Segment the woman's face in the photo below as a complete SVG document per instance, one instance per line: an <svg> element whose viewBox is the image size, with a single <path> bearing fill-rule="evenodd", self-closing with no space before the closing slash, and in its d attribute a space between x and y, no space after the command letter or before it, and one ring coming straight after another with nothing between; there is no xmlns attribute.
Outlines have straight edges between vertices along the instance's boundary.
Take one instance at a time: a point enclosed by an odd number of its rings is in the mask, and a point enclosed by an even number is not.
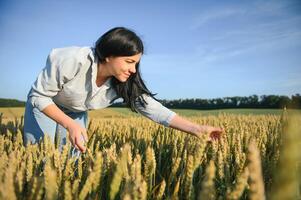
<svg viewBox="0 0 301 200"><path fill-rule="evenodd" d="M121 82L126 82L130 75L134 73L136 73L136 64L140 61L141 57L142 54L140 53L132 56L124 56L112 57L106 58L106 63L109 67L108 66L108 70L110 70L110 74L112 75Z"/></svg>

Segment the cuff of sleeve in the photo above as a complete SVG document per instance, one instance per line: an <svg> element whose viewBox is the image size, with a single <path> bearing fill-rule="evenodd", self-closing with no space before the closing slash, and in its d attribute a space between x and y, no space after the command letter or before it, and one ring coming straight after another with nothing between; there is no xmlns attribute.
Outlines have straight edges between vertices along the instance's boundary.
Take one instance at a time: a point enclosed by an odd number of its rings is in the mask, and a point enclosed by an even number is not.
<svg viewBox="0 0 301 200"><path fill-rule="evenodd" d="M34 107L35 107L40 111L44 110L48 105L53 104L54 104L53 100L50 98L33 97L32 97L29 100L33 106Z"/></svg>
<svg viewBox="0 0 301 200"><path fill-rule="evenodd" d="M170 123L173 118L176 114L175 112L171 111L170 112L170 113L167 118L162 124L163 125L166 127L169 127L170 125Z"/></svg>

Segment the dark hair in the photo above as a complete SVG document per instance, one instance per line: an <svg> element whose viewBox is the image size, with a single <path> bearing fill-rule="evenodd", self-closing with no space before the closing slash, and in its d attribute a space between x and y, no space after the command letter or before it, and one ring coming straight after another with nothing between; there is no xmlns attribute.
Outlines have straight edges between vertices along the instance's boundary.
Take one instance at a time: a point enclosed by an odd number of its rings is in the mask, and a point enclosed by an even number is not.
<svg viewBox="0 0 301 200"><path fill-rule="evenodd" d="M106 58L112 56L132 56L140 53L142 54L144 53L144 49L142 40L132 31L126 28L122 27L116 27L111 29L104 34L96 41L95 48L95 52L99 62L104 63ZM112 79L112 84L118 96L111 101L111 103L115 100L119 98L123 98L123 103L133 111L136 112L135 103L137 100L144 108L146 102L142 96L142 94L146 94L157 100L151 92L147 88L144 82L141 77L140 70L139 71L140 60L136 65L136 73L130 75L126 82L121 82L113 76Z"/></svg>

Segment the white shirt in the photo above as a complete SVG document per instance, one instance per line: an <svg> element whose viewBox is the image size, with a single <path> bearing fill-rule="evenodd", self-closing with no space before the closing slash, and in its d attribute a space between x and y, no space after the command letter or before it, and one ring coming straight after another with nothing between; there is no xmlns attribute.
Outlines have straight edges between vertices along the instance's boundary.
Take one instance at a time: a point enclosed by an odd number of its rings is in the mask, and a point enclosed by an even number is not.
<svg viewBox="0 0 301 200"><path fill-rule="evenodd" d="M28 101L35 107L41 111L50 104L56 104L74 112L80 112L84 111L104 108L111 105L110 101L117 96L116 92L111 84L112 77L108 79L104 84L99 87L96 85L97 69L97 59L91 47L81 47L71 46L73 47L57 48L52 50L48 56L45 68L40 72L28 95ZM154 121L168 127L172 118L176 113L165 107L159 102L148 95L142 94L147 104L145 108L138 103L135 103L137 110L143 115Z"/></svg>

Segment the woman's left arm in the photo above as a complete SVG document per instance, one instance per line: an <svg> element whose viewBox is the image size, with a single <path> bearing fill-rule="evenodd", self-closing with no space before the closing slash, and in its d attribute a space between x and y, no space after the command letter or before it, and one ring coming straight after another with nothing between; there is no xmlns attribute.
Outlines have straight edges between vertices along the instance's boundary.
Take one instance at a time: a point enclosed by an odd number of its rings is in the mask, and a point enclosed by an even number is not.
<svg viewBox="0 0 301 200"><path fill-rule="evenodd" d="M142 96L147 103L144 107L137 102L136 103L136 107L139 112L146 117L154 121L167 127L169 127L188 133L193 135L199 137L206 132L209 132L210 138L208 139L213 140L220 138L221 135L223 131L221 128L204 125L201 125L195 124L181 117L171 110L162 105L162 104L151 97L149 95L143 94Z"/></svg>
<svg viewBox="0 0 301 200"><path fill-rule="evenodd" d="M192 122L186 119L181 117L178 115L174 115L169 124L169 127L191 134L198 137L201 137L202 134L209 133L210 139L211 142L220 138L222 133L223 133L223 129L218 127L214 127L206 125L199 125Z"/></svg>

